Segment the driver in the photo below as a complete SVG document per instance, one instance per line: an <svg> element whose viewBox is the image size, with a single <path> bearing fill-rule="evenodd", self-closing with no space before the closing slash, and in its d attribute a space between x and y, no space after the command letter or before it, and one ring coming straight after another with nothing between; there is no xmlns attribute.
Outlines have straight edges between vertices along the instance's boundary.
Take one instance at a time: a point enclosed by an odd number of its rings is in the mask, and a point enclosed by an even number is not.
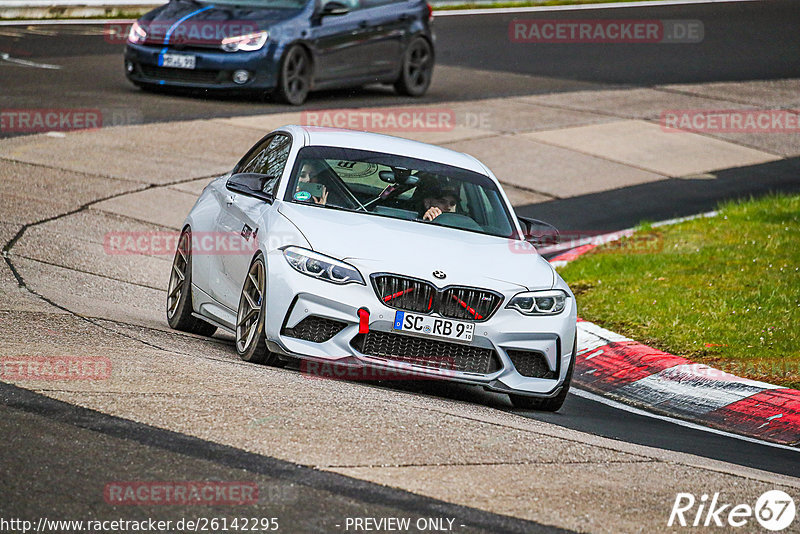
<svg viewBox="0 0 800 534"><path fill-rule="evenodd" d="M427 221L432 221L443 213L455 213L459 196L456 190L452 188L441 188L443 189L433 190L422 198L422 220Z"/></svg>

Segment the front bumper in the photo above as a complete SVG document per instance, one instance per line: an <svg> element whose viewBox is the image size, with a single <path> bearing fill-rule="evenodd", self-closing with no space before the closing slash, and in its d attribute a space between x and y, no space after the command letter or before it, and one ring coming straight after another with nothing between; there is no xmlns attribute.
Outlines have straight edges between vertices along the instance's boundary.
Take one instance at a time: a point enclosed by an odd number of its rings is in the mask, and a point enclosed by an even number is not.
<svg viewBox="0 0 800 534"><path fill-rule="evenodd" d="M359 309L369 309L369 331L409 337L392 329L396 310L388 307L378 299L371 285L350 284L341 286L314 279L299 273L289 266L280 250L275 250L268 257L268 293L265 331L270 350L286 355L319 362L334 363L338 366L365 367L398 372L386 375L397 379L405 377L440 379L479 385L496 391L550 398L558 393L565 379L572 355L577 321L574 299L570 298L564 311L556 316L529 317L504 307L511 295L519 290L504 294L505 299L499 310L488 320L476 323L473 340L468 346L491 350L496 360L488 372L469 372L452 367L440 368L366 354L359 350ZM310 316L341 322L340 329L322 343L287 335ZM522 351L539 355L546 361L550 378L537 378L522 375L513 363L509 351ZM417 338L423 344L432 337ZM370 274L362 271L366 279Z"/></svg>
<svg viewBox="0 0 800 534"><path fill-rule="evenodd" d="M128 43L125 52L125 74L132 83L177 87L226 90L271 90L276 87L277 81L279 52L276 43L268 43L262 50L251 52L236 52L230 53L212 49L174 49L167 47L145 46ZM163 68L160 64L160 57L163 52L192 55L197 59L195 69ZM238 84L233 81L233 73L238 70L246 70L252 75L246 83Z"/></svg>

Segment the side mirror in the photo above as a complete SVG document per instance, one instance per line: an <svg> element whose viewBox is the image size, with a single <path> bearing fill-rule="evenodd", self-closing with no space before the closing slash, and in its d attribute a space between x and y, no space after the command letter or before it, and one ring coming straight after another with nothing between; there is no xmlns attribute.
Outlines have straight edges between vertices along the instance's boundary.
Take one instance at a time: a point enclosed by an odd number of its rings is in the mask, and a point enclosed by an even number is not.
<svg viewBox="0 0 800 534"><path fill-rule="evenodd" d="M264 187L271 181L275 179L273 176L269 176L257 173L239 173L231 176L227 181L226 186L228 190L252 197L260 199L270 203L274 202L274 197L272 193L264 192Z"/></svg>
<svg viewBox="0 0 800 534"><path fill-rule="evenodd" d="M561 240L558 230L551 224L535 219L519 217L519 221L524 233L523 239L537 247L547 246L559 244Z"/></svg>
<svg viewBox="0 0 800 534"><path fill-rule="evenodd" d="M320 12L320 17L327 16L333 16L344 15L350 12L350 8L345 4L334 0L325 3L322 8Z"/></svg>

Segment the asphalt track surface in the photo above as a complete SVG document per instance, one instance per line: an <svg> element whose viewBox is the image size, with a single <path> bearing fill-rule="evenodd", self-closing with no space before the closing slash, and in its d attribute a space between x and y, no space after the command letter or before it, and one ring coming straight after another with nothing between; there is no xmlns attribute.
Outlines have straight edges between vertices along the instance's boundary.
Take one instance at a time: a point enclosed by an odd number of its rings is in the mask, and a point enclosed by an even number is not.
<svg viewBox="0 0 800 534"><path fill-rule="evenodd" d="M448 504L333 474L324 473L71 406L1 383L2 465L0 481L4 488L3 515L41 516L41 500L30 495L50 495L54 516L78 516L102 506L96 495L82 495L82 481L109 481L109 472L119 468L165 480L172 473L196 472L199 479L214 475L223 480L259 477L261 487L275 487L276 497L260 515L279 514L303 531L333 530L333 518L359 515L386 516L456 516L475 531L535 532L544 529L537 524ZM705 41L695 45L583 45L577 55L574 46L516 46L508 43L509 14L439 17L436 22L440 65L444 65L424 103L563 91L619 85L640 86L667 83L786 78L800 76L800 43L795 34L800 24L800 5L789 0L773 2L606 10L570 13L569 18L701 19L705 27ZM147 122L282 112L291 108L250 98L197 95L160 95L141 92L129 85L122 74L121 45L104 42L102 28L90 26L56 26L31 29L0 27L0 53L38 63L57 57L63 70L0 67L0 108L50 107L137 108ZM712 209L720 199L761 194L771 190L799 190L800 161L793 159L749 169L772 180L751 180L743 170L731 171L712 189L706 183L680 188L680 193L663 182L523 207L563 228L608 230L627 227L642 220L655 220ZM630 413L573 395L558 414L516 412L524 416L615 439L683 452L793 476L800 472L799 453L701 431ZM314 94L308 108L400 105L411 102L382 88ZM420 394L484 402L508 410L509 406L501 397L458 385L404 384ZM521 18L566 18L563 14L539 13ZM152 515L148 509L127 510L125 516Z"/></svg>
<svg viewBox="0 0 800 534"><path fill-rule="evenodd" d="M345 532L344 518L365 516L421 518L447 517L456 519L454 530L458 532L501 532L506 533L567 532L560 529L452 504L336 474L308 468L107 415L52 399L0 382L0 428L5 437L0 445L2 451L4 496L0 511L2 517L34 518L44 516L53 519L105 517L109 509L96 489L109 479L123 480L133 472L138 479L170 480L170 474L180 473L180 480L215 480L255 482L259 488L259 504L246 506L246 517L276 518L288 532ZM193 507L189 512L186 507L152 506L118 506L111 510L127 520L159 519L177 521L183 518L211 517L231 519L242 516L229 506Z"/></svg>
<svg viewBox="0 0 800 534"><path fill-rule="evenodd" d="M793 0L706 5L690 5L577 11L479 15L437 16L434 22L437 44L437 64L448 68L436 71L430 92L422 99L402 98L386 87L314 93L305 108L358 107L427 103L534 94L618 86L648 86L671 83L791 78L800 76L800 42L795 35L800 22L800 6ZM297 110L251 95L237 97L200 94L180 97L149 94L136 89L123 77L122 44L110 42L103 34L103 25L91 26L70 26L0 27L0 51L14 58L44 63L56 58L63 69L12 68L0 61L0 84L4 108L23 108L53 106L101 109L128 108L138 112L143 123L269 113ZM508 24L514 19L662 19L699 20L704 26L704 41L694 44L522 44L509 42Z"/></svg>

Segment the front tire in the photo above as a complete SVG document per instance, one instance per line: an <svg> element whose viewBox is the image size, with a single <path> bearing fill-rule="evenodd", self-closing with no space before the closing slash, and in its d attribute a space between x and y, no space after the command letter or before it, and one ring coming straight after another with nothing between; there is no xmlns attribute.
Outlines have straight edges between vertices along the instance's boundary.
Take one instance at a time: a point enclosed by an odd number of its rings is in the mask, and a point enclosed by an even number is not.
<svg viewBox="0 0 800 534"><path fill-rule="evenodd" d="M191 285L192 265L191 232L187 227L181 234L173 263L168 287L167 306L167 318L169 326L174 329L204 336L211 336L216 331L216 327L191 315L193 311Z"/></svg>
<svg viewBox="0 0 800 534"><path fill-rule="evenodd" d="M278 99L285 103L297 106L304 103L310 90L312 75L312 68L311 59L308 53L302 46L294 45L287 51L282 63L278 82L277 93Z"/></svg>
<svg viewBox="0 0 800 534"><path fill-rule="evenodd" d="M566 376L561 390L555 397L549 398L539 398L513 394L509 394L512 405L517 409L556 412L563 406L570 388L577 352L577 337L573 346L573 352Z"/></svg>
<svg viewBox="0 0 800 534"><path fill-rule="evenodd" d="M402 95L416 97L423 96L431 84L434 61L434 57L431 45L425 38L416 37L409 45L404 54L400 76L394 84L395 90Z"/></svg>
<svg viewBox="0 0 800 534"><path fill-rule="evenodd" d="M243 285L238 308L235 335L235 343L237 352L241 359L249 363L272 365L279 365L281 361L276 354L270 352L266 346L266 340L264 331L266 303L266 269L263 256L259 253L252 262Z"/></svg>

